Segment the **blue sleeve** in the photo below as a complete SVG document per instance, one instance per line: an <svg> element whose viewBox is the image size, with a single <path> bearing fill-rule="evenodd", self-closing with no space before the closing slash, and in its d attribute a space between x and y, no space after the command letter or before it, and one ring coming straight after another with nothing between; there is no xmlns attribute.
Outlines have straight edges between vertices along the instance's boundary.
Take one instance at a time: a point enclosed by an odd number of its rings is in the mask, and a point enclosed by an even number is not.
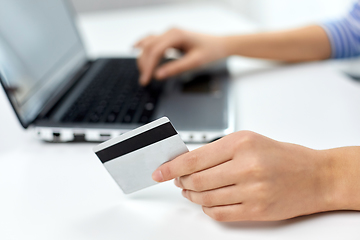
<svg viewBox="0 0 360 240"><path fill-rule="evenodd" d="M341 19L337 21L329 22L322 24L322 26L326 32L329 38L331 44L332 50L332 58L338 58L336 59L345 58L349 58L353 57L360 56L360 1L355 4L353 9L351 11L346 17Z"/></svg>

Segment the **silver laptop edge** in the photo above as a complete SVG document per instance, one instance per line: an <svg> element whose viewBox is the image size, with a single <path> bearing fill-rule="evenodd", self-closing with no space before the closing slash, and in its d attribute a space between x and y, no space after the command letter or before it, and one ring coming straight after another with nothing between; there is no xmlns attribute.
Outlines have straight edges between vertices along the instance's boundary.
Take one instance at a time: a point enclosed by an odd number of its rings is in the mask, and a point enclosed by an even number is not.
<svg viewBox="0 0 360 240"><path fill-rule="evenodd" d="M94 142L100 142L105 141L118 136L132 129L109 129L95 128L91 129L83 128L68 128L60 127L62 128L51 127L35 126L31 126L31 130L35 133L38 138L44 141L51 142L68 142L76 140ZM231 133L233 133L236 129L236 111L235 113L236 105L234 89L230 86L233 84L229 84L229 91L227 96L228 106L228 128L223 130L215 131L186 131L178 130L179 134L184 142L191 143L201 143L213 141Z"/></svg>

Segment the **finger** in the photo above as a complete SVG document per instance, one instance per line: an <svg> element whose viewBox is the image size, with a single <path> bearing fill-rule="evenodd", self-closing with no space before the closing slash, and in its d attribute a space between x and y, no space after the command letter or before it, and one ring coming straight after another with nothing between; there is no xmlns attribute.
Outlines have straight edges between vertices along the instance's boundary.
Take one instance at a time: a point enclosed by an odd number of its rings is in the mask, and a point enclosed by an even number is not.
<svg viewBox="0 0 360 240"><path fill-rule="evenodd" d="M144 54L144 49L147 48L151 47L156 42L159 37L160 36L151 35L136 43L136 47L142 49L142 51L140 55L137 60L137 63L140 74L139 81L140 84L145 86L146 85L149 83L145 81L142 81L145 83L142 83L141 77L142 79L142 75L141 73L143 72L146 60L146 54Z"/></svg>
<svg viewBox="0 0 360 240"><path fill-rule="evenodd" d="M163 65L157 69L155 73L155 77L160 80L166 78L177 75L178 74L195 68L200 66L204 64L205 60L203 59L203 55L198 51L194 52L190 52L184 56L184 57L174 61L172 61L168 63Z"/></svg>
<svg viewBox="0 0 360 240"><path fill-rule="evenodd" d="M136 42L133 46L136 48L143 48L148 43L155 38L157 37L154 35L150 35Z"/></svg>
<svg viewBox="0 0 360 240"><path fill-rule="evenodd" d="M203 210L205 214L217 221L221 222L225 222L244 221L249 220L249 216L246 214L244 205L242 204L236 204L232 205L221 206L211 207L204 207L203 205Z"/></svg>
<svg viewBox="0 0 360 240"><path fill-rule="evenodd" d="M139 82L142 86L146 86L151 80L152 78L152 74L151 70L149 71L148 61L149 57L149 49L152 49L154 45L156 45L161 37L157 36L149 36L141 42L139 43L138 47L142 49L142 51L140 55L137 60L138 70L139 68L140 73Z"/></svg>
<svg viewBox="0 0 360 240"><path fill-rule="evenodd" d="M144 62L147 62L143 59L147 57L145 56L143 50L137 60L138 69L140 74L139 79L139 81L140 85L145 86L150 82L151 78L148 77L147 74L144 73L144 69L145 65Z"/></svg>
<svg viewBox="0 0 360 240"><path fill-rule="evenodd" d="M166 34L164 36L157 38L155 42L150 43L143 49L143 53L141 57L140 63L142 72L141 74L140 81L142 85L146 85L151 79L153 75L154 71L160 60L163 56L166 50L167 49L171 47L177 47L180 43L179 37L178 39L176 35L172 35Z"/></svg>
<svg viewBox="0 0 360 240"><path fill-rule="evenodd" d="M234 167L233 161L228 161L221 164L192 174L180 177L175 180L175 185L181 188L188 190L199 192L211 190L216 189L227 186L234 185L238 177Z"/></svg>
<svg viewBox="0 0 360 240"><path fill-rule="evenodd" d="M154 172L152 176L155 181L160 182L167 181L179 177L191 174L220 164L227 161L232 158L233 154L233 150L230 146L229 140L232 138L224 137L224 138L204 146L191 152L182 155L171 161L166 163L161 166Z"/></svg>
<svg viewBox="0 0 360 240"><path fill-rule="evenodd" d="M148 56L147 55L143 50L141 54L138 58L137 61L138 68L140 73L139 81L140 85L145 86L149 84L152 78L152 74L151 70L148 69L147 65L147 61Z"/></svg>
<svg viewBox="0 0 360 240"><path fill-rule="evenodd" d="M202 192L198 192L187 190L183 190L182 194L186 198L192 202L203 206L208 207L220 206L238 204L242 203L242 194L237 185L231 185L233 186L229 186L213 190Z"/></svg>
<svg viewBox="0 0 360 240"><path fill-rule="evenodd" d="M150 45L150 43L152 43L158 36L157 36L152 35L148 36L140 40L133 45L134 48L144 49L143 48ZM138 61L140 59L139 57Z"/></svg>

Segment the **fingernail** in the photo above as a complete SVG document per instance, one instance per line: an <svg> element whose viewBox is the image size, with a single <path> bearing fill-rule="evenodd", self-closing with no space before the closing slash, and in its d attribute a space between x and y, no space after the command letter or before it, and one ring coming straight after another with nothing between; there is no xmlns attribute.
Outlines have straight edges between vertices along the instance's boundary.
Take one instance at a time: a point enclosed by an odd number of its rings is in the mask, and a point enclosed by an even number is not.
<svg viewBox="0 0 360 240"><path fill-rule="evenodd" d="M162 182L163 180L163 176L161 170L156 170L152 175L153 180L157 182Z"/></svg>

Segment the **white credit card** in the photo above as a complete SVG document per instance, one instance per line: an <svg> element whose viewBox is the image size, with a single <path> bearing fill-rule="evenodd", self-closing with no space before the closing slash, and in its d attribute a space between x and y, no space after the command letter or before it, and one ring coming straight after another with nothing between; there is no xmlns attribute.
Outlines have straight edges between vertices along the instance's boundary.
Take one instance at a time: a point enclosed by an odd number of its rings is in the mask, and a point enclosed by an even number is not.
<svg viewBox="0 0 360 240"><path fill-rule="evenodd" d="M152 177L152 173L161 165L189 151L185 144L170 122L168 118L164 117L162 118L105 142L93 148L93 150L110 174L118 184L125 194L128 194L156 184Z"/></svg>

